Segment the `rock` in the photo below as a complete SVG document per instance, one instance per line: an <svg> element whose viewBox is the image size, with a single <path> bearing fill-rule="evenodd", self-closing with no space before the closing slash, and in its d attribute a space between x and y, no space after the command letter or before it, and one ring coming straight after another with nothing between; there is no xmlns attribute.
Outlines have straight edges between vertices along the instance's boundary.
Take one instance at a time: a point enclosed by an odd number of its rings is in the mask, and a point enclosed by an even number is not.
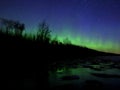
<svg viewBox="0 0 120 90"><path fill-rule="evenodd" d="M120 75L110 74L98 73L91 73L91 75L93 75L97 77L106 78L120 78Z"/></svg>
<svg viewBox="0 0 120 90"><path fill-rule="evenodd" d="M75 75L70 75L72 76L64 76L60 79L65 80L75 80L79 79L79 76Z"/></svg>
<svg viewBox="0 0 120 90"><path fill-rule="evenodd" d="M103 90L104 88L103 89L104 86L102 82L95 80L88 80L86 81L85 82L85 83L82 88L82 90Z"/></svg>
<svg viewBox="0 0 120 90"><path fill-rule="evenodd" d="M79 90L79 89L76 85L72 84L66 84L64 85L56 86L49 89L50 90Z"/></svg>

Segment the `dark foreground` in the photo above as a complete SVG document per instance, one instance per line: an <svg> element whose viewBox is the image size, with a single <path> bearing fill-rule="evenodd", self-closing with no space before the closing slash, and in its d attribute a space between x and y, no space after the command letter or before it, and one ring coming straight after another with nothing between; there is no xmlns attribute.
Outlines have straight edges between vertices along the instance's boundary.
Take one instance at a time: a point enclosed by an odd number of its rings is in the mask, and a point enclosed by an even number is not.
<svg viewBox="0 0 120 90"><path fill-rule="evenodd" d="M5 88L13 89L18 90L18 89L23 90L43 90L45 89L50 90L60 90L64 89L71 90L102 90L106 88L104 83L101 81L99 81L101 78L107 78L105 81L113 77L113 84L119 84L120 82L115 81L120 78L120 73L119 75L114 74L114 71L113 73L109 75L104 73L104 72L101 74L95 72L90 74L92 75L100 78L98 81L98 79L94 79L88 76L84 77L84 75L83 74L83 78L87 78L85 82L84 80L84 84L79 83L79 82L76 84L71 83L67 83L62 85L56 85L52 87L51 86L54 82L54 80L52 81L53 82L49 82L49 71L53 71L53 73L56 72L56 71L59 66L58 64L58 67L56 63L55 65L52 63L55 63L55 60L59 62L60 61L58 56L56 59L52 60L54 58L50 58L50 57L43 54L37 52L33 50L31 54L31 50L25 51L21 49L19 53L14 50L5 51L5 50L2 52L1 57L2 67L3 73L0 73L3 75L5 84ZM76 76L70 76L68 75L71 75L71 71L69 71L69 67L65 72L68 76L69 77L63 77L62 81L68 81L70 82L78 79L81 80L81 75L80 77ZM104 68L110 68L106 66L107 67L102 66L101 68L97 67L92 67L89 65L88 65L87 61L84 61L83 67L98 71L98 72L104 71ZM114 67L119 69L120 72L120 66L114 65L114 63L109 67L111 67L110 69L114 68ZM68 63L70 67L72 67L76 68L76 63L72 63ZM72 62L70 61L73 59L68 60L70 59L62 59L61 61ZM81 70L83 73L88 72L83 69L84 70ZM118 87L116 87L112 86L117 90L119 90ZM61 66L62 69L64 65L64 64L60 64ZM77 86L83 86L82 89L81 89ZM79 71L75 71L73 72L78 72L77 74L78 76ZM57 71L62 74L64 72ZM96 65L97 62L94 61L95 65ZM82 63L82 61L78 62L77 63ZM54 77L55 80L56 76L56 73ZM111 90L113 90L113 88L108 89ZM87 60L87 58L84 59ZM77 75L75 73L73 74ZM61 59L61 57L59 58ZM110 85L112 85L111 83ZM54 66L51 66L52 65Z"/></svg>
<svg viewBox="0 0 120 90"><path fill-rule="evenodd" d="M52 44L44 42L31 40L27 40L21 37L17 36L8 36L4 34L0 34L0 57L2 69L1 75L3 75L1 77L3 80L4 88L18 90L51 90L60 90L64 89L73 90L103 90L103 88L104 84L97 80L90 80L92 79L88 77L88 80L86 80L84 85L82 85L79 83L76 84L68 83L61 85L54 86L54 81L53 79L52 82L49 82L49 75L50 77L49 71L54 71L54 73L59 66L59 65L55 63L64 62L71 62L75 61L79 59L81 61L77 61L77 63L82 63L86 62L84 65L84 67L88 67L92 69L99 70L101 69L99 68L92 67L88 65L87 64L87 63L90 59L92 63L101 63L92 58L94 58L100 56L110 56L114 55L119 56L115 54L101 52L89 49L84 47L80 47L72 45L56 44ZM64 79L68 79L70 83L70 81L76 79L77 81L77 79L81 80L82 79L77 76L68 76L70 75L69 68L67 73L68 77L63 77L63 81ZM72 63L68 65L70 66L73 67L76 67L75 63ZM95 77L95 75L99 77L101 77L101 75L96 75L98 74L93 73ZM79 87L76 86L84 86L80 89ZM116 67L114 64L112 67ZM51 83L53 86L54 87L51 87ZM56 77L55 75L54 79ZM117 75L112 75L115 76Z"/></svg>
<svg viewBox="0 0 120 90"><path fill-rule="evenodd" d="M60 90L64 89L69 90L102 90L119 90L120 88L120 56L116 58L119 60L117 61L115 61L115 58L117 57L112 56L110 57L109 55L109 59L113 58L111 62L108 62L107 59L104 61L100 61L98 57L96 58L92 58L87 61L83 62L80 61L82 60L75 60L72 62L61 62L53 63L50 67L52 68L49 71L49 81L51 90ZM92 59L96 59L96 63L91 61ZM105 58L108 56L98 56L102 58L105 57Z"/></svg>

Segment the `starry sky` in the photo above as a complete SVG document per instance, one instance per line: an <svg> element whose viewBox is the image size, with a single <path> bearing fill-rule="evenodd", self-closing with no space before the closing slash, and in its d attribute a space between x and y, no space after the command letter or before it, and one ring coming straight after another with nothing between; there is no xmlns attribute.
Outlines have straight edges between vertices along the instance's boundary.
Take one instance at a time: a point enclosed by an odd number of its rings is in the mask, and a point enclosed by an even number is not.
<svg viewBox="0 0 120 90"><path fill-rule="evenodd" d="M15 20L17 20L23 23L25 23L26 27L26 32L36 33L38 24L44 20L49 24L50 29L52 32L52 36L57 36L59 41L63 42L65 38L68 38L71 42L72 43L76 45L79 45L94 49L101 51L116 53L120 53L120 0L0 0L0 17Z"/></svg>

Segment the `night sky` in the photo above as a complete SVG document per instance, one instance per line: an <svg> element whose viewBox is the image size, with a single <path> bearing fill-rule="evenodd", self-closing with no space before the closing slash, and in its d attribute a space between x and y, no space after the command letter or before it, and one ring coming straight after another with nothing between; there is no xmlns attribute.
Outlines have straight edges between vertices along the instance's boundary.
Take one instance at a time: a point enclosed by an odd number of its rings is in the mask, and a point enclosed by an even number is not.
<svg viewBox="0 0 120 90"><path fill-rule="evenodd" d="M62 41L66 38L69 38L73 44L85 46L89 48L107 52L120 53L120 0L0 0L0 17L19 21L25 23L26 27L26 31L29 32L33 33L35 32L39 22L42 22L44 19L48 23L52 32L52 35L55 36L57 35L59 40Z"/></svg>

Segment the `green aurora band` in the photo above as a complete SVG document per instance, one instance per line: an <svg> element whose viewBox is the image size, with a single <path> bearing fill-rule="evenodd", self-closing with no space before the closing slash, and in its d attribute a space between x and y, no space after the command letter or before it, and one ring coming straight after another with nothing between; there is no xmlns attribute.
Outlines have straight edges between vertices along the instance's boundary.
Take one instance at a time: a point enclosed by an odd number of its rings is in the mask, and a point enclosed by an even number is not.
<svg viewBox="0 0 120 90"><path fill-rule="evenodd" d="M65 28L60 31L56 32L52 31L51 33L52 37L50 38L54 39L57 35L57 41L64 43L64 41L67 37L69 41L74 45L81 46L96 50L100 51L113 53L120 54L120 42L116 42L112 40L108 39L106 40L102 40L99 35L96 35L98 34L91 36L93 37L86 36L85 34L81 33L74 33L72 29L71 28L67 28L63 27ZM29 34L31 37L32 35L37 33L36 29L37 30L36 28L29 33L26 34Z"/></svg>
<svg viewBox="0 0 120 90"><path fill-rule="evenodd" d="M64 41L67 37L73 45L76 45L85 47L100 51L114 53L120 54L120 43L110 40L105 41L100 38L93 37L89 38L91 37L86 37L85 35L79 34L79 35L72 33L71 35L71 32L67 30L62 31L64 32L60 31L62 32L58 34L59 35L53 34L53 36L58 36L57 39L59 41L63 43L64 43Z"/></svg>

